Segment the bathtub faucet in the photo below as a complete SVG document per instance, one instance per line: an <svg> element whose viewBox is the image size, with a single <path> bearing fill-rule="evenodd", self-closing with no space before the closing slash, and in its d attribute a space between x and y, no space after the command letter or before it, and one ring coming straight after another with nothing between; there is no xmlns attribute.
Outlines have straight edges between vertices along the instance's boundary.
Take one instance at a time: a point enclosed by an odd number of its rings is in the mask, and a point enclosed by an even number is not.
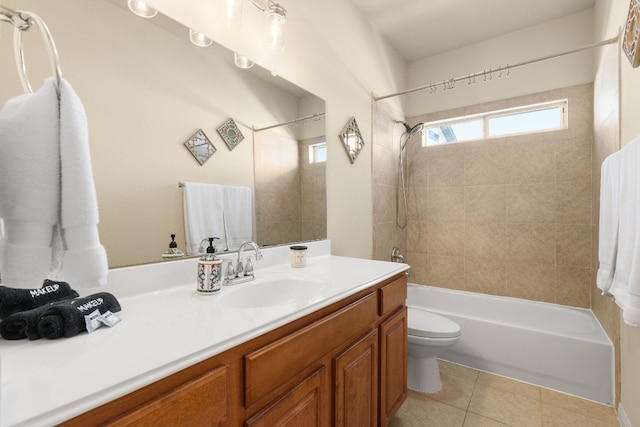
<svg viewBox="0 0 640 427"><path fill-rule="evenodd" d="M400 252L399 248L394 246L391 252L391 261L394 262L400 263L404 263L404 257Z"/></svg>

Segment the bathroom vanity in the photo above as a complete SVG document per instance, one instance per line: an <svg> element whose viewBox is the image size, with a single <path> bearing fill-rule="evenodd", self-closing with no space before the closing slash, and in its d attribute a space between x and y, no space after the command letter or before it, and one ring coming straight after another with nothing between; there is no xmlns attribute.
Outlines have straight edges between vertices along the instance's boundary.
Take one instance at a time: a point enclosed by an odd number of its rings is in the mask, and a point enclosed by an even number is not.
<svg viewBox="0 0 640 427"><path fill-rule="evenodd" d="M256 282L224 288L218 295L194 296L195 283L121 298L123 321L114 328L59 341L24 343L5 356L4 346L0 353L2 368L2 425L129 425L312 426L386 426L406 397L407 323L405 303L408 265L332 256L321 245L310 250L307 269L296 269L276 263L283 252L280 248L264 251L266 268L256 265ZM33 362L38 359L30 351L45 359L44 365L52 371L53 378L27 378L31 386L41 385L31 396L54 402L39 408L42 414L4 413L25 410L30 406L18 397L28 391L29 385L19 384L17 374L5 376L9 371L7 359L16 365L18 352ZM83 360L84 367L62 362L65 346L71 352L80 347L87 352L81 357L72 354L71 360ZM286 298L263 291L270 287L281 295L286 293L284 286L290 286L292 298ZM53 365L47 357L47 349L62 365ZM25 372L29 375L44 372L41 366ZM301 291L307 282L311 291Z"/></svg>

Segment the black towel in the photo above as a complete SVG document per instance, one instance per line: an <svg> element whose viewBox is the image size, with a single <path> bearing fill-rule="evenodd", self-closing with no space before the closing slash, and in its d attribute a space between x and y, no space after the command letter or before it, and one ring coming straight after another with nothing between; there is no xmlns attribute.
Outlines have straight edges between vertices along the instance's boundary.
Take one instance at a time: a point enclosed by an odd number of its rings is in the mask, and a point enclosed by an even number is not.
<svg viewBox="0 0 640 427"><path fill-rule="evenodd" d="M102 315L107 311L116 312L121 309L117 299L109 293L97 293L86 297L56 302L30 310L16 313L9 316L0 323L0 336L8 340L15 340L27 338L34 340L44 337L51 339L58 338L62 336L71 337L87 329L84 316L98 309Z"/></svg>
<svg viewBox="0 0 640 427"><path fill-rule="evenodd" d="M27 338L34 340L41 338L40 334L38 331L37 323L40 316L43 313L49 308L49 304L29 310L18 312L10 315L0 323L0 334L4 339L11 340L17 340Z"/></svg>
<svg viewBox="0 0 640 427"><path fill-rule="evenodd" d="M55 301L70 299L78 297L78 293L70 287L69 283L63 282L53 281L46 279L41 288L29 289L19 289L6 287L0 285L0 319L4 319L14 313L31 310Z"/></svg>
<svg viewBox="0 0 640 427"><path fill-rule="evenodd" d="M39 317L37 323L37 328L39 335L45 338L52 339L63 337L70 337L86 330L85 316L97 310L102 314L108 311L117 312L121 310L119 303L113 294L101 292L83 298L79 298L50 305Z"/></svg>

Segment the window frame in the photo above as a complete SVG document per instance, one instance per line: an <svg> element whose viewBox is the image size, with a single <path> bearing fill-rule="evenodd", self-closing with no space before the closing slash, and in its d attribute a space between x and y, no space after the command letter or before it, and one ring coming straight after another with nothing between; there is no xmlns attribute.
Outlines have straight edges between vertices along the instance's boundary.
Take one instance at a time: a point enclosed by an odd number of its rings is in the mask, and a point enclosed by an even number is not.
<svg viewBox="0 0 640 427"><path fill-rule="evenodd" d="M476 141L538 133L564 130L568 128L568 99L561 99L515 107L469 115L427 122L424 125L422 146L426 147ZM561 108L561 122L559 127L547 128L543 128L535 130L496 135L491 135L489 123L491 119L526 113L551 109L554 108ZM444 126L476 121L482 120L482 136L477 138L447 142L440 144L429 144L428 131L434 128L440 128Z"/></svg>

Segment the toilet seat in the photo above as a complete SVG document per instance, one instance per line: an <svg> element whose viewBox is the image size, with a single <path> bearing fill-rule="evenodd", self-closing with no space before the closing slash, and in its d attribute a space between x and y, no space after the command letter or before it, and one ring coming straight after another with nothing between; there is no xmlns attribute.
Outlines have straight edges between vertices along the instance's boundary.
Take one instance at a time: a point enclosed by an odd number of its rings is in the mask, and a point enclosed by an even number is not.
<svg viewBox="0 0 640 427"><path fill-rule="evenodd" d="M460 336L461 328L457 323L440 315L416 308L408 308L408 335L431 338L451 338Z"/></svg>

